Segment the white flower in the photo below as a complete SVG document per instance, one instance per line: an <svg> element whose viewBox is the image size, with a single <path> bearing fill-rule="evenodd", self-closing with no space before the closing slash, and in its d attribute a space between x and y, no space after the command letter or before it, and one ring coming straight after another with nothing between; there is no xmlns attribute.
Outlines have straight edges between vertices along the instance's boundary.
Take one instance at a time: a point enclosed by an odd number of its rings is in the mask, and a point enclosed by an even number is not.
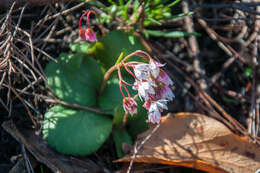
<svg viewBox="0 0 260 173"><path fill-rule="evenodd" d="M164 66L164 65L154 60L151 60L150 64L149 64L151 71L150 69L152 76L153 74L153 77L157 78L159 74L161 69L159 68L163 66Z"/></svg>
<svg viewBox="0 0 260 173"><path fill-rule="evenodd" d="M148 112L148 121L154 123L160 123L161 112L158 110L156 110L152 112Z"/></svg>
<svg viewBox="0 0 260 173"><path fill-rule="evenodd" d="M160 121L161 113L163 110L164 109L168 110L166 109L168 109L166 105L167 104L167 100L158 100L156 101L151 103L148 113L148 120L153 123L159 123Z"/></svg>
<svg viewBox="0 0 260 173"><path fill-rule="evenodd" d="M165 99L171 101L172 101L175 96L174 95L172 91L169 86L165 85L163 85L163 87L162 85L158 91L157 91L158 93L156 94L158 99Z"/></svg>
<svg viewBox="0 0 260 173"><path fill-rule="evenodd" d="M139 82L135 82L133 89L138 90L138 94L141 100L142 100L143 97L144 99L145 100L149 99L149 94L153 94L151 95L155 94L154 86L157 86L151 81L143 82L137 81Z"/></svg>
<svg viewBox="0 0 260 173"><path fill-rule="evenodd" d="M141 63L137 64L139 65L134 66L134 73L137 79L141 81L144 80L148 80L149 78L149 73L150 69L149 64Z"/></svg>

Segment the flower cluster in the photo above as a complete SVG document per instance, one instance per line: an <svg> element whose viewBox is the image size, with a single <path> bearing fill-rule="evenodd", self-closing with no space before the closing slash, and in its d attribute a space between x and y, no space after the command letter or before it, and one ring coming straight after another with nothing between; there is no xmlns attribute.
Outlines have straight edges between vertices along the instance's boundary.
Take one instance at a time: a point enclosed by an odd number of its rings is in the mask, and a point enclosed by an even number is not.
<svg viewBox="0 0 260 173"><path fill-rule="evenodd" d="M90 28L89 17L91 13L94 14L96 13L92 10L88 10L90 11L86 11L80 18L79 23L79 34L81 38L81 39L86 40L90 42L94 42L97 41L96 35L92 28ZM86 30L81 28L81 25L83 17L86 16L87 14L87 24L88 28Z"/></svg>
<svg viewBox="0 0 260 173"><path fill-rule="evenodd" d="M159 123L160 121L161 113L163 109L167 109L167 102L173 100L174 96L174 95L170 87L173 83L172 81L163 69L160 68L164 66L164 65L152 59L151 58L149 64L145 63L140 63L134 66L133 68L136 79L133 89L137 90L139 95L140 99L145 101L143 106L148 110L148 120L153 123Z"/></svg>
<svg viewBox="0 0 260 173"><path fill-rule="evenodd" d="M173 85L173 82L162 68L164 65L156 61L150 57L150 55L143 51L139 50L125 57L120 63L113 66L107 73L108 75L105 75L105 78L108 78L109 74L113 72L114 70L118 70L119 81L119 85L123 98L123 107L126 113L124 119L125 121L128 113L132 115L137 113L137 102L134 100L139 96L142 101L144 101L143 107L148 110L148 118L149 122L156 123L160 123L161 112L166 109L167 111L167 102L173 100L174 95L170 87ZM127 72L135 78L135 84L130 84L123 80L120 69L123 66ZM129 58L136 55L146 59L150 63L132 62L126 62ZM127 90L126 85L131 86L133 89L138 91L138 95L131 97L129 91ZM124 94L122 87L127 92L127 98Z"/></svg>

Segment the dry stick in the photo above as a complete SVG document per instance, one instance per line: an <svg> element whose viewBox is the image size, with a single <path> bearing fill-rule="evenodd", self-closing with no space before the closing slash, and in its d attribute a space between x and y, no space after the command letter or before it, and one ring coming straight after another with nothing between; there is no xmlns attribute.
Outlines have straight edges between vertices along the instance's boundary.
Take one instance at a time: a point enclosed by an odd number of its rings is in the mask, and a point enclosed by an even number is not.
<svg viewBox="0 0 260 173"><path fill-rule="evenodd" d="M248 129L248 133L249 133L255 136L256 135L255 132L255 122L256 118L255 115L256 99L256 85L255 72L255 68L252 72L253 79L251 87L251 106L249 112L249 116Z"/></svg>
<svg viewBox="0 0 260 173"><path fill-rule="evenodd" d="M28 85L21 90L16 89L18 90L17 91L21 92L20 93L20 94L24 94L29 88L31 88L36 84L42 80L42 79L41 75L37 80L30 83L28 84L30 85ZM16 97L15 96L15 98L16 98Z"/></svg>
<svg viewBox="0 0 260 173"><path fill-rule="evenodd" d="M30 79L24 74L23 70L19 68L14 65L13 64L14 69L20 74L21 74L21 77L22 75L26 82L27 81L29 83L31 83Z"/></svg>
<svg viewBox="0 0 260 173"><path fill-rule="evenodd" d="M7 75L8 85L7 100L7 104L9 104L9 102L11 99L10 100L11 96L10 98L11 92L11 75L10 77L12 70L11 71L12 67L12 61L11 63L10 59L8 59L8 63L9 67Z"/></svg>
<svg viewBox="0 0 260 173"><path fill-rule="evenodd" d="M33 71L34 69L34 71L40 75L41 77L41 73L33 66L32 66L31 62L27 59L26 55L25 55L21 52L20 51L16 46L13 46L13 48L15 48L13 52L17 54L18 57L15 57L13 54L12 56L22 65L29 71L30 71L36 81L37 79L37 78ZM27 64L26 63L22 61L19 57L19 56L24 57L24 59L27 63ZM32 70L26 65L29 64L27 65L30 65L31 66L33 70Z"/></svg>
<svg viewBox="0 0 260 173"><path fill-rule="evenodd" d="M203 67L201 59L199 55L199 48L197 40L195 36L190 36L188 39L189 44L191 51L191 56L193 59L193 66L195 70L205 75L205 70L201 68ZM192 17L190 16L186 16L184 19L185 27L187 32L192 33L194 32L194 27L193 29L194 23L193 25ZM200 80L200 84L199 84L202 89L206 89L208 88L206 80L204 78L203 79L201 75L195 74L195 77L199 79ZM187 2L188 1L182 1L182 5L183 13L189 13L189 6Z"/></svg>
<svg viewBox="0 0 260 173"><path fill-rule="evenodd" d="M16 51L20 53L20 56L26 57L24 59L27 63L27 64L31 66L33 70L41 76L43 76L43 79L46 81L45 77L43 75L44 73L41 67L38 68L43 72L41 74L40 70L39 72L37 68L32 65L32 64L28 59L23 53L24 52L21 52L14 44L13 49L14 47Z"/></svg>
<svg viewBox="0 0 260 173"><path fill-rule="evenodd" d="M14 1L9 11L3 24L1 28L0 34L1 36L6 27L7 23L7 21L8 21L11 14L16 3L16 1Z"/></svg>
<svg viewBox="0 0 260 173"><path fill-rule="evenodd" d="M231 127L231 129L235 130L235 131L237 130L242 134L255 142L259 145L260 145L260 141L256 138L247 133L246 129L236 120L224 111L208 94L200 89L188 76L185 76L186 80L189 79L189 82L190 80L192 85L193 83L195 88L196 87L199 91L208 101L206 103L209 101L212 104L219 110L226 119L230 121L231 122L226 122L228 121L224 120L225 124L226 124ZM164 59L166 62L175 67L176 70L180 72L180 74L184 74L181 69L176 66L172 63L166 59ZM162 54L162 53L157 50L157 54L159 55ZM223 120L223 117L222 117L218 114L215 115L219 115L218 117ZM151 48L152 46L147 43L150 47ZM235 126L231 126L230 123L233 125ZM157 49L152 49L155 50ZM235 129L233 128L236 127Z"/></svg>
<svg viewBox="0 0 260 173"><path fill-rule="evenodd" d="M41 53L53 61L57 62L57 60L44 51L36 47L31 47ZM20 27L19 31L20 29L23 33L24 32L25 35L29 37L27 38L31 37L29 33L25 31L23 31ZM23 40L19 39L16 39L19 41L27 45L29 45L31 44Z"/></svg>
<svg viewBox="0 0 260 173"><path fill-rule="evenodd" d="M228 58L223 65L221 71L220 71L213 75L210 81L211 81L210 86L214 84L221 76L227 69L232 63L233 65L233 61L234 62L236 58L233 56L232 56Z"/></svg>
<svg viewBox="0 0 260 173"><path fill-rule="evenodd" d="M202 90L187 76L185 78L191 83L200 94L200 95L205 104L212 110L212 108L209 102L215 106L222 114L226 119L225 119L219 114L214 110L213 109L214 117L215 117L220 120L225 124L231 129L236 132L238 131L239 132L250 139L256 142L257 142L258 145L260 145L260 141L256 138L255 138L246 132L246 130L239 122L224 111L207 93ZM176 66L167 60L169 64L170 64L175 67L175 69L181 72L181 70ZM180 74L184 74L183 72ZM213 112L209 112L210 114ZM228 120L230 121L227 121Z"/></svg>
<svg viewBox="0 0 260 173"><path fill-rule="evenodd" d="M45 101L51 103L61 104L65 106L67 106L73 108L80 109L93 112L106 115L111 115L111 114L106 112L102 110L97 109L90 107L80 105L71 103L64 101L57 99L59 98L52 99L45 96L40 95L36 95L41 97L44 98Z"/></svg>
<svg viewBox="0 0 260 173"><path fill-rule="evenodd" d="M55 33L56 37L57 36L61 35L70 31L72 31L73 28L69 26L70 27L67 27L56 32ZM49 38L48 40L44 39L44 41L46 41L50 40Z"/></svg>
<svg viewBox="0 0 260 173"><path fill-rule="evenodd" d="M47 40L51 38L53 34L56 30L57 25L59 20L57 20L62 18L63 17L59 16L56 18L55 19L51 28L47 36L45 36L47 37L43 39L47 39ZM54 9L52 9L56 11L56 13L58 12ZM45 42L44 44L46 44Z"/></svg>
<svg viewBox="0 0 260 173"><path fill-rule="evenodd" d="M6 110L8 112L9 112L8 108L5 104L1 98L0 97L0 102Z"/></svg>
<svg viewBox="0 0 260 173"><path fill-rule="evenodd" d="M253 52L252 56L253 56L252 60L253 66L253 70L252 75L253 77L251 93L251 108L249 116L249 123L248 132L253 135L256 136L257 136L258 131L259 127L259 109L257 109L258 105L257 107L257 85L258 87L257 78L258 64L257 60L258 50L258 39L256 38L254 42Z"/></svg>
<svg viewBox="0 0 260 173"><path fill-rule="evenodd" d="M0 82L0 90L2 87L3 83L5 80L7 72L4 72L2 76L2 78Z"/></svg>
<svg viewBox="0 0 260 173"><path fill-rule="evenodd" d="M27 4L25 4L22 8L22 10L21 10L19 18L16 26L14 31L12 35L11 42L16 35L18 27L19 28L23 15L25 9Z"/></svg>
<svg viewBox="0 0 260 173"><path fill-rule="evenodd" d="M38 35L37 36L34 40L34 42L36 42L46 34L52 27L56 22L56 20L54 21L46 27L46 29Z"/></svg>
<svg viewBox="0 0 260 173"><path fill-rule="evenodd" d="M34 171L30 162L30 161L27 156L24 145L23 143L20 143L22 151L22 156L24 160L27 171L27 173L34 173Z"/></svg>
<svg viewBox="0 0 260 173"><path fill-rule="evenodd" d="M15 27L15 30L14 30L10 39L8 39L7 46L4 52L4 54L5 56L8 51L9 51L11 44L8 43L12 42L13 42L13 40L17 32L17 30L19 26L24 12L26 5L24 6L23 7L20 13L18 21ZM6 57L9 58L9 56Z"/></svg>
<svg viewBox="0 0 260 173"><path fill-rule="evenodd" d="M254 31L252 33L249 37L247 41L246 41L244 45L245 45L246 48L248 45L250 45L250 43L256 39L257 39L258 34L260 25L260 20L257 20L255 15L255 20ZM256 11L259 12L260 12L260 7L258 6L256 6Z"/></svg>
<svg viewBox="0 0 260 173"><path fill-rule="evenodd" d="M37 78L33 71L21 60L19 59L21 58L14 56L16 55L12 55L12 57L16 59L16 61L17 61L31 73L35 81L37 80ZM20 72L22 73L21 70Z"/></svg>
<svg viewBox="0 0 260 173"><path fill-rule="evenodd" d="M255 41L253 55L254 56L253 59L255 78L255 84L256 88L260 87L259 86L259 79L257 71L258 71L259 67L258 60L259 60L258 51L259 47L258 49L259 43L258 45L259 39L258 37L255 37ZM256 128L255 129L255 136L258 136L259 130L259 121L260 117L259 112L259 100L258 102L259 95L257 94L257 88L256 90L255 96L256 95L258 96L255 99L255 105L256 103L255 110L256 121L255 124ZM254 32L256 32L258 33L260 25L260 22L256 20L255 23ZM260 12L260 8L258 5L256 8L257 13L258 12Z"/></svg>
<svg viewBox="0 0 260 173"><path fill-rule="evenodd" d="M10 87L9 87L12 91L23 104L25 107L29 116L30 117L32 122L33 122L34 127L38 126L37 125L33 118L33 116L30 111L26 104L20 95L16 92L14 88Z"/></svg>
<svg viewBox="0 0 260 173"><path fill-rule="evenodd" d="M227 95L236 99L240 101L241 102L248 102L248 98L247 98L241 94L231 90L227 90L229 91L225 91L225 95L226 93Z"/></svg>
<svg viewBox="0 0 260 173"><path fill-rule="evenodd" d="M151 132L149 135L147 135L145 139L137 146L137 141L135 144L134 148L134 152L132 156L131 155L131 160L128 168L127 173L130 173L132 167L135 159L138 152L141 148L152 136L159 128L163 122L167 119L167 117L163 119L162 122L157 125L156 126Z"/></svg>
<svg viewBox="0 0 260 173"><path fill-rule="evenodd" d="M256 58L257 54L257 40L255 40L255 43L253 49L252 57L253 69L252 74L252 78L251 93L251 104L249 112L248 130L248 134L249 133L253 135L256 136L256 98L257 100L256 95L257 95L256 92L256 75L257 71L256 70L257 62Z"/></svg>
<svg viewBox="0 0 260 173"><path fill-rule="evenodd" d="M4 56L6 56L6 58L9 62L10 65L10 59L9 59L11 54L10 51L10 47L13 42L13 40L17 32L17 28L19 27L24 11L26 6L26 3L25 5L22 9L20 13L20 15L17 23L15 27L15 29L12 34L11 38L9 40L4 52ZM9 68L9 71L8 76L10 76L11 72Z"/></svg>
<svg viewBox="0 0 260 173"><path fill-rule="evenodd" d="M190 82L192 86L196 89L199 94L201 98L207 106L208 109L210 109L210 111L206 110L208 112L212 115L217 119L221 121L225 124L231 129L233 129L233 131L235 131L232 125L233 124L231 124L218 113L214 110L214 109L210 104L206 98L203 93L206 93L198 86L197 85L192 79L191 80L188 76L184 76L186 80ZM174 67L176 71L177 71L181 74L185 74L182 70L172 63L166 59L164 59L168 64Z"/></svg>
<svg viewBox="0 0 260 173"><path fill-rule="evenodd" d="M207 26L207 24L204 20L200 19L198 19L198 21L202 27L206 30L210 37L217 42L218 46L230 56L233 56L238 59L243 63L246 63L244 59L230 46L220 41L222 41L221 39L215 31Z"/></svg>
<svg viewBox="0 0 260 173"><path fill-rule="evenodd" d="M86 1L79 4L71 8L58 13L54 15L50 16L47 15L44 19L40 20L36 25L38 25L43 22L45 22L49 20L53 19L61 15L65 15L70 13L75 10L87 4L90 0L86 0Z"/></svg>
<svg viewBox="0 0 260 173"><path fill-rule="evenodd" d="M219 39L226 43L229 43L237 41L244 37L247 33L248 28L244 20L243 21L242 28L239 34L236 36L232 38L226 38L219 35L218 34ZM236 14L237 13L242 16L245 17L244 13L238 10L236 10Z"/></svg>

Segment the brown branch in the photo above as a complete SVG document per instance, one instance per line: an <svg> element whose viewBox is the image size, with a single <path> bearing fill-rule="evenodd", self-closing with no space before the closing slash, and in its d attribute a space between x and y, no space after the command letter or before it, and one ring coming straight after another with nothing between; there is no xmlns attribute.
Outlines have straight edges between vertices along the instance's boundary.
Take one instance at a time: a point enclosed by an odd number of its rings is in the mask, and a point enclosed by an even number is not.
<svg viewBox="0 0 260 173"><path fill-rule="evenodd" d="M0 9L8 9L15 1L15 8L17 8L26 4L27 2L28 7L40 6L48 4L52 4L60 1L58 0L1 0L0 3ZM63 0L64 2L66 1L70 2L68 1L74 1L72 0ZM75 1L77 0L73 0Z"/></svg>

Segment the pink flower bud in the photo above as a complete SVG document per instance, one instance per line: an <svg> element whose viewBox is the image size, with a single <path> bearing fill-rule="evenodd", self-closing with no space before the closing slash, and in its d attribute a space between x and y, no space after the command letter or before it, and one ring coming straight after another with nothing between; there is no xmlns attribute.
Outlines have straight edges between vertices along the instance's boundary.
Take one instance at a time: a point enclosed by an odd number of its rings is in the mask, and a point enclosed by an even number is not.
<svg viewBox="0 0 260 173"><path fill-rule="evenodd" d="M137 113L137 104L134 98L130 97L125 97L123 100L123 107L125 111L127 111L132 115Z"/></svg>
<svg viewBox="0 0 260 173"><path fill-rule="evenodd" d="M94 31L90 28L89 17L91 13L94 14L95 14L95 11L91 10L88 11L87 11L80 17L79 24L79 33L80 37L84 40L86 40L90 42L94 42L97 41L96 35ZM87 14L87 21L88 29L86 30L81 28L81 22L84 16L86 16Z"/></svg>
<svg viewBox="0 0 260 173"><path fill-rule="evenodd" d="M80 29L79 32L80 37L84 40L91 41L89 42L93 42L97 41L96 35L94 31L90 28L86 29L88 30L82 29Z"/></svg>

